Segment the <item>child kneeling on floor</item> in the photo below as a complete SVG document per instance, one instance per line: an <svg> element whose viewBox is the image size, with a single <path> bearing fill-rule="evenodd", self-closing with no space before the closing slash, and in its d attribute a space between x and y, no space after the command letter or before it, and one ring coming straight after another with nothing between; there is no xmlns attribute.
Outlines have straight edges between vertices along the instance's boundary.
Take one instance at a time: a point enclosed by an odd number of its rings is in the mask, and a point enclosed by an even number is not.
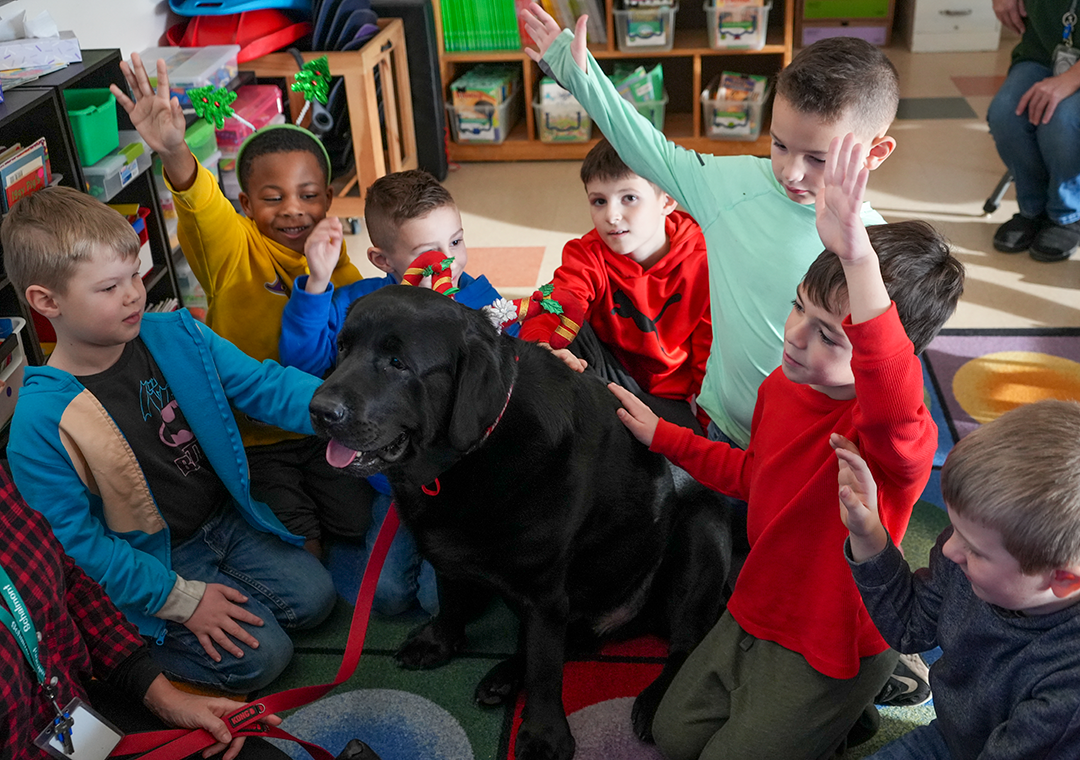
<svg viewBox="0 0 1080 760"><path fill-rule="evenodd" d="M941 471L942 492L952 525L942 532L930 554L929 567L912 573L879 518L875 479L854 445L838 436L831 439L840 460L840 513L849 532L845 553L870 616L887 641L900 652L923 651L940 645L942 653L930 670L936 717L929 725L918 727L870 756L876 760L964 760L978 758L1039 758L1043 760L1072 760L1080 756L1080 547L1080 403L1045 399L1013 410L967 434L950 452Z"/></svg>
<svg viewBox="0 0 1080 760"><path fill-rule="evenodd" d="M882 515L895 542L902 538L914 504L930 476L938 431L924 403L920 353L951 314L962 291L963 268L934 229L921 221L864 227L859 214L868 173L863 147L850 135L832 140L827 156L824 183L816 202L817 229L826 248L799 283L785 328L782 364L760 387L746 451L706 439L659 419L631 394L612 385L624 407L618 415L636 437L711 488L746 500L750 549L723 617L680 668L654 716L653 733L659 750L670 760L715 760L739 757L824 758L873 734L876 724L861 731L860 720L877 718L873 700L892 673L898 657L872 625L838 548L846 535L835 518L837 460L828 443L829 433L840 432L860 445L881 483Z"/></svg>
<svg viewBox="0 0 1080 760"><path fill-rule="evenodd" d="M7 452L11 473L27 503L47 517L65 550L154 645L150 654L169 677L233 693L245 693L265 687L286 667L294 650L287 631L313 627L329 615L337 596L328 571L249 489L247 460L232 409L298 433L313 435L308 407L320 379L271 361L257 362L184 311L144 315L146 292L139 271L139 238L124 217L88 195L67 187L46 188L15 203L0 229L7 274L20 296L53 324L58 341L45 366L28 368L12 420Z"/></svg>

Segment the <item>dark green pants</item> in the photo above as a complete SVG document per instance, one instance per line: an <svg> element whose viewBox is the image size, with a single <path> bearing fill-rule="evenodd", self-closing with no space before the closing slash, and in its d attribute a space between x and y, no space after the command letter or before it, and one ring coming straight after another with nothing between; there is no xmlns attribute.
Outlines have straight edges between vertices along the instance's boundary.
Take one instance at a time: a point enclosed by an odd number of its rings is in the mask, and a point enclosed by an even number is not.
<svg viewBox="0 0 1080 760"><path fill-rule="evenodd" d="M859 674L851 679L834 679L817 672L802 656L775 643L754 637L744 631L727 611L683 665L659 706L652 726L657 745L667 760L814 760L831 756L891 675L898 656L892 649L862 660Z"/></svg>

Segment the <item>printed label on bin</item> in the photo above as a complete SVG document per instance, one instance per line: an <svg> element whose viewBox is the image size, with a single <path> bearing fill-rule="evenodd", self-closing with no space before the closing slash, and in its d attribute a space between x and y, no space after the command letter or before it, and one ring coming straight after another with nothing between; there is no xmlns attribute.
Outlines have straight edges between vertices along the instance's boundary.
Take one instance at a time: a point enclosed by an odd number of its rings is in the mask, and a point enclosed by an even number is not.
<svg viewBox="0 0 1080 760"><path fill-rule="evenodd" d="M654 47L666 45L668 41L669 28L666 22L666 16L663 12L659 13L652 11L630 11L627 17L626 46L643 46Z"/></svg>

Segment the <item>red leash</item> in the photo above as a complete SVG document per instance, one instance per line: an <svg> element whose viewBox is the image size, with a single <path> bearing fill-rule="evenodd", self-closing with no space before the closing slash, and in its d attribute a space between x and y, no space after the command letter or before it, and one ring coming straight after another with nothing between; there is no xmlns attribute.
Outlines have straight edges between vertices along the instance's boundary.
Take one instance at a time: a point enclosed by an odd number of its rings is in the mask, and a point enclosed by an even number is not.
<svg viewBox="0 0 1080 760"><path fill-rule="evenodd" d="M268 727L258 723L260 716L290 709L311 703L350 678L354 673L361 655L377 584L386 556L399 524L396 506L392 503L382 524L367 564L356 600L348 638L341 666L332 683L300 687L273 694L245 705L224 718L233 736L263 736L292 740L304 747L315 760L335 760L335 756L318 745L300 740L278 727ZM218 741L204 729L172 729L125 735L110 756L143 754L142 760L179 760L214 744Z"/></svg>

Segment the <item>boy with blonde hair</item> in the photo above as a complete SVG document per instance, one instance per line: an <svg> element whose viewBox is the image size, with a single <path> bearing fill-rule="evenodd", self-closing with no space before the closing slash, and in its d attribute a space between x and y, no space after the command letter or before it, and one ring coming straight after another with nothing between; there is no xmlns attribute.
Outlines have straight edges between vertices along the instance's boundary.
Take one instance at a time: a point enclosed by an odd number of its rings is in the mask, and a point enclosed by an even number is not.
<svg viewBox="0 0 1080 760"><path fill-rule="evenodd" d="M185 117L176 98L171 98L165 61L157 61L157 89L151 86L141 58L133 52L130 66L120 63L135 100L112 85L112 91L147 144L161 157L166 182L173 195L179 219L178 234L181 247L208 299L206 322L214 331L257 360L278 359L281 316L296 278L307 272L306 247L317 236L342 235L341 220L327 215L332 201L329 157L321 142L307 130L288 124L263 128L245 140L235 162L241 187L240 202L246 216L238 215L210 172L197 161L185 142ZM305 537L308 550L322 557L324 534L362 540L369 526L372 491L365 481L343 475L325 462L325 442L313 436L301 436L237 415L249 462L254 497L267 503L291 532ZM360 280L360 274L343 251L330 276L338 286Z"/></svg>
<svg viewBox="0 0 1080 760"><path fill-rule="evenodd" d="M675 200L656 185L632 172L608 141L602 138L587 154L580 171L595 228L582 238L569 241L563 248L562 262L552 278L556 288L576 297L586 308L586 320L569 349L584 360L593 374L627 387L665 419L694 429L707 427L709 418L696 405L712 339L705 240L699 226L689 214L677 210ZM522 325L521 338L548 345L561 323L558 314L541 314Z"/></svg>
<svg viewBox="0 0 1080 760"><path fill-rule="evenodd" d="M875 479L854 445L837 435L831 440L841 464L839 473L841 516L849 531L845 554L870 615L883 636L899 651L922 651L939 645L943 653L930 670L936 717L929 725L919 727L872 755L877 760L1007 758L1071 759L1080 756L1080 604L1080 404L1072 401L1046 400L1017 408L967 434L950 452L941 471L942 491L952 525L942 532L930 554L929 567L912 572L879 519Z"/></svg>
<svg viewBox="0 0 1080 760"><path fill-rule="evenodd" d="M151 655L169 677L240 694L264 687L286 667L294 650L286 630L314 627L329 614L337 597L328 572L249 490L247 462L230 406L251 417L302 434L313 434L308 406L320 380L300 371L254 360L184 311L144 315L146 293L139 272L139 238L121 215L89 196L67 187L46 188L15 203L0 229L7 274L20 296L53 324L58 340L46 366L27 368L11 424L7 454L12 475L27 503L47 517L65 550L145 635L155 641Z"/></svg>
<svg viewBox="0 0 1080 760"><path fill-rule="evenodd" d="M934 229L921 221L864 227L859 216L867 177L864 149L850 135L832 142L816 207L818 231L826 249L811 265L799 286L785 328L781 366L761 384L747 450L708 440L659 419L625 390L611 386L625 407L618 415L635 436L710 488L746 500L750 549L723 617L681 666L657 711L652 729L658 746L668 760L717 760L734 757L825 758L847 743L870 738L854 731L862 715L877 716L872 701L893 671L897 657L873 626L837 548L843 541L843 527L834 519L836 468L828 433L840 432L860 445L881 485L883 517L895 542L902 538L914 504L929 477L937 442L937 428L923 402L922 366L917 357L952 312L962 291L963 268Z"/></svg>

